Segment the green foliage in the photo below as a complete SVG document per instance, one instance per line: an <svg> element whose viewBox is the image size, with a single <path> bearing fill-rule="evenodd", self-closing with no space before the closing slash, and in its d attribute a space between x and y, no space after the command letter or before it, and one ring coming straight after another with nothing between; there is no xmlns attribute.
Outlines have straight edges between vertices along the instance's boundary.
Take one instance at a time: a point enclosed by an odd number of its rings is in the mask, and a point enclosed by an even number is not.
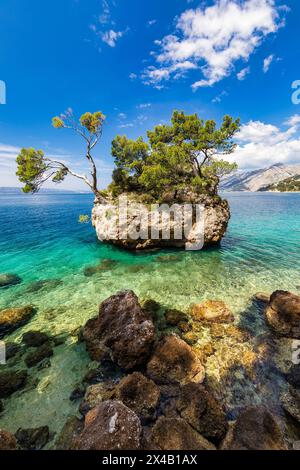
<svg viewBox="0 0 300 470"><path fill-rule="evenodd" d="M21 182L26 184L23 188L23 192L28 193L33 193L38 191L42 181L45 172L47 168L47 165L45 161L44 154L41 150L36 150L33 148L22 148L16 160L17 164L17 170L16 174Z"/></svg>
<svg viewBox="0 0 300 470"><path fill-rule="evenodd" d="M89 223L90 219L89 215L82 214L80 215L79 216L78 222L81 223Z"/></svg>
<svg viewBox="0 0 300 470"><path fill-rule="evenodd" d="M83 127L91 134L96 134L101 130L105 117L103 113L99 111L94 113L87 112L83 114L80 118L80 122Z"/></svg>
<svg viewBox="0 0 300 470"><path fill-rule="evenodd" d="M239 130L240 124L239 119L235 120L229 116L224 116L221 126L218 128L215 121L211 120L205 121L199 118L197 114L186 115L182 112L174 111L171 121L171 125L159 125L147 133L149 143L144 142L141 137L136 140L131 140L124 136L116 136L112 143L112 155L115 159L116 169L113 174L113 181L111 188L115 194L124 191L133 191L148 192L155 198L161 198L163 194L173 190L175 198L180 191L188 189L201 193L216 194L219 178L236 169L236 164L232 164L220 158L233 152L236 145L233 140L235 133Z"/></svg>
<svg viewBox="0 0 300 470"><path fill-rule="evenodd" d="M279 183L275 183L264 188L260 191L268 191L289 192L299 192L300 190L300 176L296 175L285 179Z"/></svg>

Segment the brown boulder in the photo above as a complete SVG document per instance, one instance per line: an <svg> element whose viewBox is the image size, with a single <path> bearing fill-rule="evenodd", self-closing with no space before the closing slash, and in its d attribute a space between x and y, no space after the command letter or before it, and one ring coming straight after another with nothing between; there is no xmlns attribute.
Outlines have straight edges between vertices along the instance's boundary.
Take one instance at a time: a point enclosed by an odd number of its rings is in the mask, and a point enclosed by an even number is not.
<svg viewBox="0 0 300 470"><path fill-rule="evenodd" d="M49 344L47 343L46 343L39 347L35 350L27 354L24 360L28 368L34 367L36 365L42 361L46 358L53 356L53 350Z"/></svg>
<svg viewBox="0 0 300 470"><path fill-rule="evenodd" d="M167 383L179 383L184 384L190 382L195 382L200 383L204 380L205 372L204 368L199 360L189 345L175 334L171 334L162 339L157 345L152 356L147 366L147 375L153 380L158 383L164 384Z"/></svg>
<svg viewBox="0 0 300 470"><path fill-rule="evenodd" d="M72 450L76 439L83 430L83 422L76 417L72 415L66 422L61 431L55 443L55 450Z"/></svg>
<svg viewBox="0 0 300 470"><path fill-rule="evenodd" d="M227 436L221 449L230 450L286 450L286 446L283 439L283 436L278 424L270 412L262 406L255 406L245 408L238 417L230 432L230 436Z"/></svg>
<svg viewBox="0 0 300 470"><path fill-rule="evenodd" d="M40 346L49 340L49 336L45 333L38 331L29 331L25 333L24 333L22 337L22 341L26 346L31 347L36 347Z"/></svg>
<svg viewBox="0 0 300 470"><path fill-rule="evenodd" d="M105 300L100 306L99 318L88 321L83 330L83 338L86 342L88 351L93 359L99 359L98 352L102 355L105 348L109 348L113 359L120 367L129 370L145 363L150 354L155 335L155 329L152 321L147 318L138 301L138 299L133 291L122 291Z"/></svg>
<svg viewBox="0 0 300 470"><path fill-rule="evenodd" d="M96 384L90 385L87 389L85 393L84 398L80 406L80 413L85 414L93 408L103 402L115 397L115 389L116 385L111 381L101 382Z"/></svg>
<svg viewBox="0 0 300 470"><path fill-rule="evenodd" d="M278 334L284 336L296 338L300 338L300 297L287 291L278 290L272 294L268 305L265 312L266 320L270 327Z"/></svg>
<svg viewBox="0 0 300 470"><path fill-rule="evenodd" d="M190 307L189 312L193 320L195 321L207 323L230 323L234 321L233 315L226 305L223 301L211 300L207 300L204 302L199 304L195 304Z"/></svg>
<svg viewBox="0 0 300 470"><path fill-rule="evenodd" d="M4 430L1 430L0 428L0 451L7 450L16 450L17 446L17 442L15 436L9 432Z"/></svg>
<svg viewBox="0 0 300 470"><path fill-rule="evenodd" d="M28 322L32 315L34 314L35 310L32 306L24 306L26 307L11 308L5 309L0 311L0 338L9 333Z"/></svg>
<svg viewBox="0 0 300 470"><path fill-rule="evenodd" d="M160 391L156 384L151 380L147 378L142 374L138 372L134 372L133 374L129 375L122 379L117 388L117 398L124 403L127 407L131 409L143 420L151 419L154 414L160 398Z"/></svg>
<svg viewBox="0 0 300 470"><path fill-rule="evenodd" d="M172 418L160 417L157 421L152 429L150 440L150 445L153 450L183 450L187 451L194 450L215 450L214 445L209 442L190 426L186 421L181 418Z"/></svg>
<svg viewBox="0 0 300 470"><path fill-rule="evenodd" d="M284 410L293 418L300 423L300 391L290 386L288 391L287 392L282 394L281 397L281 403Z"/></svg>
<svg viewBox="0 0 300 470"><path fill-rule="evenodd" d="M206 391L202 385L194 383L190 383L182 387L180 398L176 402L176 407L180 415L184 419L205 438L215 443L220 442L224 437L227 431L228 427L225 414L222 408L212 395Z"/></svg>
<svg viewBox="0 0 300 470"><path fill-rule="evenodd" d="M5 371L0 373L0 398L6 398L8 397L18 390L24 387L26 383L27 379L27 372L23 370L19 371Z"/></svg>
<svg viewBox="0 0 300 470"><path fill-rule="evenodd" d="M19 445L22 449L31 450L39 450L43 448L48 442L50 437L49 430L48 426L41 426L43 427L25 429L19 428L15 434L15 436Z"/></svg>
<svg viewBox="0 0 300 470"><path fill-rule="evenodd" d="M82 432L75 442L75 448L79 450L135 450L140 448L140 442L142 430L140 421L136 414L119 401L114 401L108 400L91 410L85 417L85 425Z"/></svg>

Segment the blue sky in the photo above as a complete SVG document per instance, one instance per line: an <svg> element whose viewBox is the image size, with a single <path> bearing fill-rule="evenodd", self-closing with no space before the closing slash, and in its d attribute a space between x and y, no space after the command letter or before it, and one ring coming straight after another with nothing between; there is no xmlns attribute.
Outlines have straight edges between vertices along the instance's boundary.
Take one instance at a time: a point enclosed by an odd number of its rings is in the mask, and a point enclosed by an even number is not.
<svg viewBox="0 0 300 470"><path fill-rule="evenodd" d="M51 129L51 118L71 106L77 116L86 111L102 110L107 117L102 140L96 152L99 162L101 187L109 182L113 163L110 153L110 142L118 132L133 138L145 134L147 129L168 120L174 109L197 113L203 118L220 120L225 113L241 118L243 126L238 139L238 149L233 157L241 168L255 168L282 161L286 163L300 163L300 106L291 102L291 83L300 79L299 40L300 2L296 0L223 0L219 1L173 0L44 0L2 0L0 7L1 26L0 37L0 79L7 83L6 105L0 105L0 186L16 185L14 158L20 147L33 146L73 164L77 171L86 171L81 156L83 148L79 139L65 130ZM83 188L77 180L69 179L63 187Z"/></svg>

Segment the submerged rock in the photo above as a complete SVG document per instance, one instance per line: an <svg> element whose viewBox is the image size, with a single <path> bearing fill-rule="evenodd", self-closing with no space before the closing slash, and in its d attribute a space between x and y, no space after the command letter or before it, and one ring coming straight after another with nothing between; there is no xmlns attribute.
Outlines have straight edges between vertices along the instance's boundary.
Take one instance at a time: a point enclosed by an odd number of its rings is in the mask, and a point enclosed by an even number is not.
<svg viewBox="0 0 300 470"><path fill-rule="evenodd" d="M0 413L4 410L4 406L2 400L0 400Z"/></svg>
<svg viewBox="0 0 300 470"><path fill-rule="evenodd" d="M196 382L200 383L204 380L205 372L204 368L189 345L175 334L172 334L165 337L158 343L150 360L147 366L147 375L153 380L158 383L164 384L169 383L179 383L184 384L190 382Z"/></svg>
<svg viewBox="0 0 300 470"><path fill-rule="evenodd" d="M22 341L26 346L31 347L37 347L42 345L48 341L50 340L49 336L45 333L38 331L29 331L25 333L24 333L22 337Z"/></svg>
<svg viewBox="0 0 300 470"><path fill-rule="evenodd" d="M286 446L283 437L283 435L277 422L270 412L262 406L253 406L246 408L241 412L232 428L229 432L222 446L223 450L286 450Z"/></svg>
<svg viewBox="0 0 300 470"><path fill-rule="evenodd" d="M28 368L34 367L36 365L46 358L53 356L53 350L50 345L50 344L46 343L39 347L35 350L27 354L25 358L25 362Z"/></svg>
<svg viewBox="0 0 300 470"><path fill-rule="evenodd" d="M284 410L293 418L300 423L300 390L296 390L296 389L290 386L288 391L287 392L282 394L281 397L281 403Z"/></svg>
<svg viewBox="0 0 300 470"><path fill-rule="evenodd" d="M18 275L14 274L6 273L2 273L4 274L0 274L0 288L4 287L8 287L21 283L22 280L21 279Z"/></svg>
<svg viewBox="0 0 300 470"><path fill-rule="evenodd" d="M0 372L0 398L6 398L8 397L18 390L24 387L26 383L27 379L27 373L24 369L20 371L8 371Z"/></svg>
<svg viewBox="0 0 300 470"><path fill-rule="evenodd" d="M1 430L0 428L0 451L7 450L16 450L17 446L17 442L15 436L9 432L4 430Z"/></svg>
<svg viewBox="0 0 300 470"><path fill-rule="evenodd" d="M295 338L300 338L300 297L287 291L277 290L271 295L270 300L265 312L266 320L270 327L278 334L284 336Z"/></svg>
<svg viewBox="0 0 300 470"><path fill-rule="evenodd" d="M8 360L14 357L21 351L21 347L19 344L11 342L6 342L5 345L6 359Z"/></svg>
<svg viewBox="0 0 300 470"><path fill-rule="evenodd" d="M67 420L60 433L55 443L55 450L72 450L76 439L82 431L84 426L83 422L76 417L72 416Z"/></svg>
<svg viewBox="0 0 300 470"><path fill-rule="evenodd" d="M182 418L183 418L195 429L203 436L210 441L214 442L215 444L219 442L224 438L228 428L228 426L225 413L221 406L210 393L207 392L203 386L195 383L190 383L182 387L180 396L176 402L176 408Z"/></svg>
<svg viewBox="0 0 300 470"><path fill-rule="evenodd" d="M105 300L100 306L100 310L99 317L88 321L82 331L82 337L86 344L87 349L92 359L97 360L101 359L108 348L114 361L122 368L129 370L144 363L150 354L155 334L155 329L152 321L147 318L138 301L138 299L133 291L122 291Z"/></svg>
<svg viewBox="0 0 300 470"><path fill-rule="evenodd" d="M166 323L172 326L176 326L182 322L188 322L189 320L189 315L184 312L174 309L170 309L166 311L165 314Z"/></svg>
<svg viewBox="0 0 300 470"><path fill-rule="evenodd" d="M195 304L190 307L189 312L191 316L194 321L212 323L230 323L234 321L234 316L226 305L223 301L212 300L208 300L204 302L199 304Z"/></svg>
<svg viewBox="0 0 300 470"><path fill-rule="evenodd" d="M30 429L25 429L19 428L15 434L18 443L21 448L27 450L40 450L46 445L50 438L48 426L44 426Z"/></svg>
<svg viewBox="0 0 300 470"><path fill-rule="evenodd" d="M194 450L215 450L215 446L209 442L195 430L182 418L172 418L160 417L157 421L152 429L150 440L151 449L156 450L183 450L187 451Z"/></svg>
<svg viewBox="0 0 300 470"><path fill-rule="evenodd" d="M5 309L0 311L0 339L6 334L11 332L28 322L31 317L35 312L34 306L24 306L26 307L11 308Z"/></svg>
<svg viewBox="0 0 300 470"><path fill-rule="evenodd" d="M104 402L98 406L94 408L86 415L84 428L81 434L75 441L75 448L79 450L135 450L140 448L140 444L142 429L138 416L131 410L119 401L113 401L109 400Z"/></svg>
<svg viewBox="0 0 300 470"><path fill-rule="evenodd" d="M253 297L254 300L258 302L265 303L269 303L270 299L270 295L266 293L262 292L257 292Z"/></svg>
<svg viewBox="0 0 300 470"><path fill-rule="evenodd" d="M99 405L103 402L111 399L115 397L116 393L116 385L111 381L106 381L91 385L87 388L82 402L79 409L82 415L84 415L93 408Z"/></svg>
<svg viewBox="0 0 300 470"><path fill-rule="evenodd" d="M104 259L97 265L84 267L84 274L86 277L90 277L100 272L108 271L109 270L114 268L118 263L116 260L108 259Z"/></svg>
<svg viewBox="0 0 300 470"><path fill-rule="evenodd" d="M160 398L160 391L156 384L139 372L134 372L133 374L129 375L122 379L117 388L116 396L121 401L129 408L133 410L142 420L148 420L152 418L154 414Z"/></svg>
<svg viewBox="0 0 300 470"><path fill-rule="evenodd" d="M290 369L286 376L287 381L294 387L300 389L300 363L298 364L294 364Z"/></svg>
<svg viewBox="0 0 300 470"><path fill-rule="evenodd" d="M24 292L27 294L32 294L41 291L41 290L50 291L55 289L59 286L63 284L62 280L58 279L48 279L44 280L41 280L35 281L29 284L26 288Z"/></svg>

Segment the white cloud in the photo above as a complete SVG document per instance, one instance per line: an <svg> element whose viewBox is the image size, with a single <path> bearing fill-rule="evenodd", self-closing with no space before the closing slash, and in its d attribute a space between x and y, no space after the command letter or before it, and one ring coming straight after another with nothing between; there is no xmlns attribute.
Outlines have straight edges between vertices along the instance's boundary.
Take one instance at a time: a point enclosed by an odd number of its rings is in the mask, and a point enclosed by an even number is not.
<svg viewBox="0 0 300 470"><path fill-rule="evenodd" d="M153 20L149 20L147 23L147 26L150 27L157 23L157 20L155 19L151 19Z"/></svg>
<svg viewBox="0 0 300 470"><path fill-rule="evenodd" d="M270 55L264 59L263 65L263 69L264 73L267 73L270 67L270 66L274 59L274 55L272 54Z"/></svg>
<svg viewBox="0 0 300 470"><path fill-rule="evenodd" d="M121 112L118 114L119 119L126 119L127 115L125 113Z"/></svg>
<svg viewBox="0 0 300 470"><path fill-rule="evenodd" d="M102 0L102 12L99 16L99 23L102 24L108 24L110 21L111 14L110 13L110 8L109 4L107 0Z"/></svg>
<svg viewBox="0 0 300 470"><path fill-rule="evenodd" d="M102 41L104 42L111 47L115 47L117 40L121 38L124 34L124 31L115 31L111 29L111 30L101 33L100 33Z"/></svg>
<svg viewBox="0 0 300 470"><path fill-rule="evenodd" d="M151 103L142 103L138 105L135 107L138 109L143 109L148 108L152 106Z"/></svg>
<svg viewBox="0 0 300 470"><path fill-rule="evenodd" d="M241 70L241 71L237 73L237 76L238 80L243 81L250 72L250 67L247 67Z"/></svg>
<svg viewBox="0 0 300 470"><path fill-rule="evenodd" d="M215 98L213 98L212 102L215 103L220 103L224 97L228 96L228 92L224 90L222 92L218 94Z"/></svg>
<svg viewBox="0 0 300 470"><path fill-rule="evenodd" d="M205 86L211 86L231 74L235 63L239 60L247 60L266 36L277 31L284 23L280 16L284 15L285 9L277 8L274 0L246 0L242 2L235 0L216 0L213 6L186 10L177 20L175 33L166 36L161 40L154 43L160 47L160 51L156 56L156 66L149 67L143 72L142 77L144 83L156 86L169 79L175 74L178 64L190 64L189 68L199 69L203 77L192 85L193 89Z"/></svg>
<svg viewBox="0 0 300 470"><path fill-rule="evenodd" d="M289 127L283 130L283 125L279 127L271 124L267 124L260 121L251 121L241 127L240 132L236 135L236 140L238 144L236 151L227 158L231 161L236 161L240 168L260 168L272 165L278 163L285 163L287 164L300 163L300 136L299 132L300 120L300 115L296 115L291 117L282 124Z"/></svg>
<svg viewBox="0 0 300 470"><path fill-rule="evenodd" d="M138 76L134 73L130 73L129 76L130 80L135 80L137 77Z"/></svg>
<svg viewBox="0 0 300 470"><path fill-rule="evenodd" d="M130 128L134 126L134 124L132 123L127 123L119 125L119 128Z"/></svg>

